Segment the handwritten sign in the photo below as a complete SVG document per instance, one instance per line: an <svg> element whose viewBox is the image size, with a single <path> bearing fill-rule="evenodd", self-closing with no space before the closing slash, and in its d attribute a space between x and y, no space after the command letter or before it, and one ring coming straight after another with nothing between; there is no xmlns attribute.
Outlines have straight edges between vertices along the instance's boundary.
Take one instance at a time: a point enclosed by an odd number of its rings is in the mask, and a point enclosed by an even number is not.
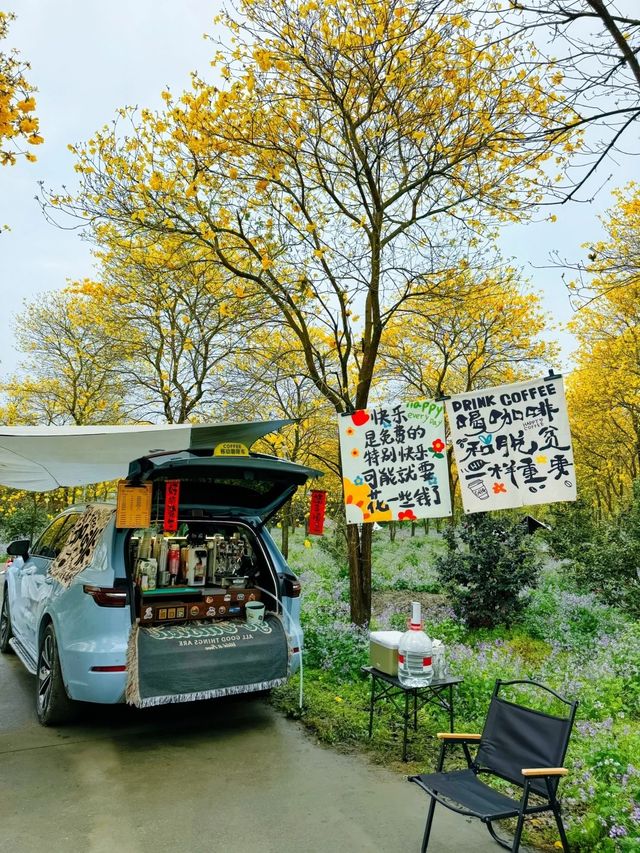
<svg viewBox="0 0 640 853"><path fill-rule="evenodd" d="M142 485L132 486L126 481L119 481L117 487L116 528L146 528L151 525L152 483L147 483Z"/></svg>
<svg viewBox="0 0 640 853"><path fill-rule="evenodd" d="M570 431L562 378L544 378L515 384L495 387L453 396L446 404L465 513L478 512L576 499L576 484Z"/></svg>
<svg viewBox="0 0 640 853"><path fill-rule="evenodd" d="M339 416L339 430L346 517L349 524L448 516L452 513L444 436L444 404L429 400L408 400L385 404Z"/></svg>

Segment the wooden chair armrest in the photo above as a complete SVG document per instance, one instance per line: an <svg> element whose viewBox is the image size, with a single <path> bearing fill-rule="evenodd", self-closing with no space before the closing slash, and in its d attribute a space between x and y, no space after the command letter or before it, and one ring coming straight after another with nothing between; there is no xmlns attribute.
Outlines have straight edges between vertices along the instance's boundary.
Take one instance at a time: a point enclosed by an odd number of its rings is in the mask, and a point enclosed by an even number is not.
<svg viewBox="0 0 640 853"><path fill-rule="evenodd" d="M442 732L438 732L436 737L442 740L463 741L480 741L482 735L475 733L462 733Z"/></svg>
<svg viewBox="0 0 640 853"><path fill-rule="evenodd" d="M548 768L530 768L522 769L522 775L525 777L558 776L564 776L568 774L568 770L562 767Z"/></svg>

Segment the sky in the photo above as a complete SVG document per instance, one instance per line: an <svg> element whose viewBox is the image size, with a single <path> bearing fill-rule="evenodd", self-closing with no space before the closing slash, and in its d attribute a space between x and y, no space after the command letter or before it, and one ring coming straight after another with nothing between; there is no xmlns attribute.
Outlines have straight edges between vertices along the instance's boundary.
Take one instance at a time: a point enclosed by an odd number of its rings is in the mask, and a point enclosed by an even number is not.
<svg viewBox="0 0 640 853"><path fill-rule="evenodd" d="M43 292L63 288L68 280L92 276L93 268L89 245L74 231L62 231L46 222L34 198L41 180L48 187L74 186L73 157L66 144L83 141L112 119L117 108L128 104L153 108L162 106L160 92L167 86L178 93L189 84L189 71L197 70L206 77L213 46L202 34L213 31L212 21L221 4L215 0L109 0L0 0L3 8L19 16L11 27L7 45L17 48L31 64L30 80L37 86L37 112L45 144L34 149L39 161L33 165L23 161L14 167L0 169L0 225L9 224L12 231L0 234L0 286L5 332L0 338L0 381L14 371L21 357L14 346L10 320L21 311L24 300L33 301ZM633 164L623 160L603 167L599 183L612 176L593 203L554 207L557 223L543 221L550 211L540 213L541 222L509 227L502 234L501 247L543 295L543 305L556 322L567 322L572 312L559 269L544 269L554 249L569 259L584 258L583 242L596 242L603 234L598 218L611 203L610 189L629 181ZM567 369L573 342L570 334L549 330L549 336L561 342L563 357L555 369Z"/></svg>
<svg viewBox="0 0 640 853"><path fill-rule="evenodd" d="M134 104L151 108L163 106L160 92L168 86L179 93L190 84L189 71L207 72L213 47L202 35L211 31L219 4L208 0L111 0L0 0L2 9L16 13L6 44L17 49L31 64L29 79L37 88L37 113L45 143L32 149L39 159L34 165L20 160L18 165L0 170L0 225L9 224L12 231L0 234L0 293L5 332L0 339L0 380L15 368L20 356L15 350L7 321L22 309L23 300L35 300L42 292L63 288L68 280L90 276L93 268L89 245L74 231L63 231L47 223L34 199L40 181L53 188L74 185L73 157L66 145L85 140L114 117L117 107Z"/></svg>

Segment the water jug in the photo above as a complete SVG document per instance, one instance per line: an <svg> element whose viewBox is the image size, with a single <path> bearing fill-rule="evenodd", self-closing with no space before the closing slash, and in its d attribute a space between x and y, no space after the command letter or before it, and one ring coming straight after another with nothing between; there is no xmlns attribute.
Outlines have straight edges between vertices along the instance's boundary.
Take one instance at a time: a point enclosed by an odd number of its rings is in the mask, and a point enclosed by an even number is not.
<svg viewBox="0 0 640 853"><path fill-rule="evenodd" d="M429 685L433 678L432 659L432 642L422 629L421 608L420 602L412 602L412 616L409 629L400 639L398 650L398 679L403 686L412 687L417 687Z"/></svg>

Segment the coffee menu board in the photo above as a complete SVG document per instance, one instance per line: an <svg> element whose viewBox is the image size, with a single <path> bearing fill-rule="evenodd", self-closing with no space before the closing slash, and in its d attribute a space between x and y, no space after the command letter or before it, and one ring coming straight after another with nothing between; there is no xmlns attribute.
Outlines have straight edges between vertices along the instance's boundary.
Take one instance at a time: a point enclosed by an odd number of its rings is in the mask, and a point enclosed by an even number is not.
<svg viewBox="0 0 640 853"><path fill-rule="evenodd" d="M446 403L449 425L458 472L464 510L468 513L576 500L576 482L570 429L562 378L552 377L490 388L452 396Z"/></svg>
<svg viewBox="0 0 640 853"><path fill-rule="evenodd" d="M151 525L152 483L140 485L131 485L126 481L119 481L117 488L116 528L147 528Z"/></svg>

